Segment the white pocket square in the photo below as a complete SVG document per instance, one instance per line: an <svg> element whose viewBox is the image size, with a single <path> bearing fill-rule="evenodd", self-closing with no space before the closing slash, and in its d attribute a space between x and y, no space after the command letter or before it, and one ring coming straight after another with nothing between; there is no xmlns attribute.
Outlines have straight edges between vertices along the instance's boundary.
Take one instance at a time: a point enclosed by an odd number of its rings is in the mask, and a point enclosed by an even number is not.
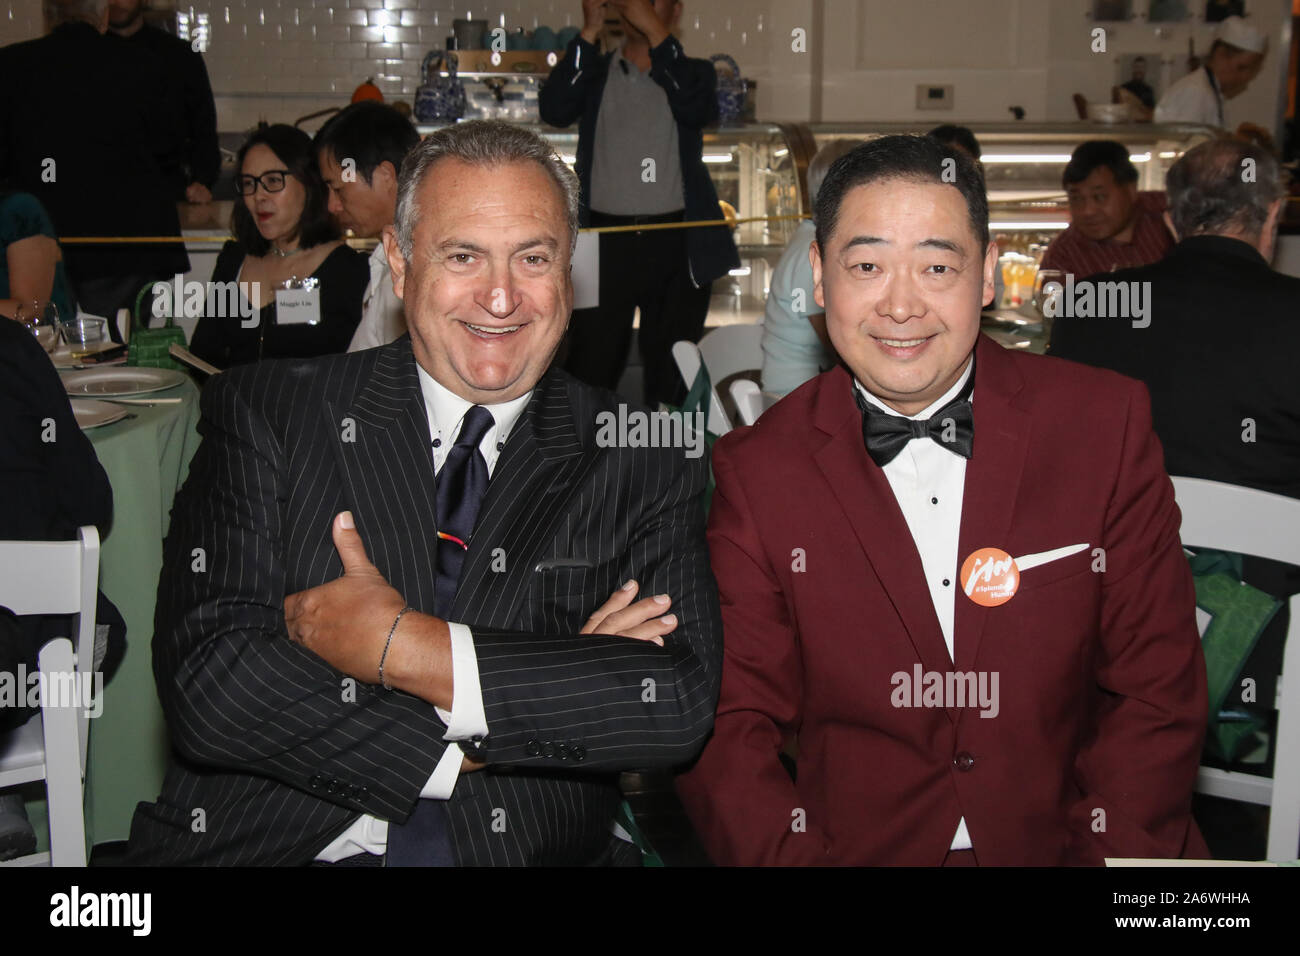
<svg viewBox="0 0 1300 956"><path fill-rule="evenodd" d="M1021 572L1073 555L1087 548L1089 544L1085 542L1042 552L1028 554L1014 559L1017 568Z"/></svg>

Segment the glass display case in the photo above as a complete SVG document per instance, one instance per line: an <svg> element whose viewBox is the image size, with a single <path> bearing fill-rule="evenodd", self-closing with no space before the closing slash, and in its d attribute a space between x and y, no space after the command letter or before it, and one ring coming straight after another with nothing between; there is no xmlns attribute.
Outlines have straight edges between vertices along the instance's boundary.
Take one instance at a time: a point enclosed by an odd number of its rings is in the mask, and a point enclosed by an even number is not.
<svg viewBox="0 0 1300 956"><path fill-rule="evenodd" d="M765 304L771 268L779 257L807 207L803 174L807 161L799 147L798 129L778 124L742 124L711 128L704 131L703 157L723 206L719 215L738 220L733 235L741 257L741 268L714 283L709 325L760 320ZM520 123L524 127L545 138L571 167L576 163L578 127L559 129L541 124ZM419 124L418 131L424 136L438 127Z"/></svg>
<svg viewBox="0 0 1300 956"><path fill-rule="evenodd" d="M990 222L998 232L1024 231L1054 233L1068 226L1068 208L1060 178L1073 150L1083 141L1095 139L1117 140L1127 146L1139 175L1138 190L1163 190L1167 170L1184 151L1216 134L1212 128L1190 124L1138 124L1114 125L1078 122L1051 124L968 124L980 144L990 203ZM814 150L837 138L868 139L887 134L927 132L933 125L879 124L810 124Z"/></svg>
<svg viewBox="0 0 1300 956"><path fill-rule="evenodd" d="M894 133L922 133L933 127L929 124L860 123L754 123L713 127L704 132L704 157L726 216L738 219L734 233L742 267L715 283L709 325L761 320L772 270L801 217L812 213L806 185L806 168L818 149L837 138L864 140ZM1069 225L1068 206L1060 178L1074 148L1087 139L1114 139L1126 145L1139 174L1139 190L1163 190L1166 171L1182 153L1216 133L1208 127L1186 124L1116 124L1082 123L1035 124L1023 123L969 124L980 143L989 196L991 229L1003 253L1003 276L1013 288L1012 298L1000 304L1009 307L1027 304L1038 260L1055 235ZM576 160L577 130L521 123L548 140L571 166ZM420 126L422 135L435 127Z"/></svg>

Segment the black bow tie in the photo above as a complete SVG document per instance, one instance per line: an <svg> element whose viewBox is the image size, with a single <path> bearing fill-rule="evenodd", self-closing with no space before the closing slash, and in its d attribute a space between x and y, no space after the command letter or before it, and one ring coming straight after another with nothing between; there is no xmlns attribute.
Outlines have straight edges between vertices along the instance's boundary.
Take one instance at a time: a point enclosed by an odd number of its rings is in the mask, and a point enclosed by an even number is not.
<svg viewBox="0 0 1300 956"><path fill-rule="evenodd" d="M967 459L971 458L973 447L973 415L970 399L974 382L973 368L966 383L956 397L928 419L916 420L889 414L867 401L859 387L853 387L856 402L863 415L863 435L867 451L874 462L882 468L895 458L912 439L919 438L930 438L945 448Z"/></svg>

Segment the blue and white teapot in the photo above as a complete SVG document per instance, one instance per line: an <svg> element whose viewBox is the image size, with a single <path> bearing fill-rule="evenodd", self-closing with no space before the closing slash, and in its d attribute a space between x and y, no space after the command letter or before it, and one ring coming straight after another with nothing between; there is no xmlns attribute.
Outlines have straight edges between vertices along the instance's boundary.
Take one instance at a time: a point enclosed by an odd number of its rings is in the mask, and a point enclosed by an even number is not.
<svg viewBox="0 0 1300 956"><path fill-rule="evenodd" d="M424 57L421 70L425 82L416 89L414 112L417 121L427 123L450 123L459 120L466 112L466 94L462 83L456 76L458 61L454 52L433 49ZM445 66L448 76L440 75Z"/></svg>
<svg viewBox="0 0 1300 956"><path fill-rule="evenodd" d="M743 113L747 91L747 81L742 77L740 67L730 55L719 53L710 57L717 73L717 83L716 92L719 124L733 123L739 121ZM720 63L725 69L718 69Z"/></svg>

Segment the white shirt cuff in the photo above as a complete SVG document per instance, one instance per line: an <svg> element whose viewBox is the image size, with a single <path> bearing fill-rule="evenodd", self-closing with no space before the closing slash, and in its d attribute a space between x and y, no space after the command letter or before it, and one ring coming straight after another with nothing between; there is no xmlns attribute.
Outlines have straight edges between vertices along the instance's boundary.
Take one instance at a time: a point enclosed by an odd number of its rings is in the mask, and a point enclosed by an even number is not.
<svg viewBox="0 0 1300 956"><path fill-rule="evenodd" d="M486 736L488 731L479 681L476 655L471 631L463 624L448 622L453 668L453 700L451 713L441 708L435 708L439 716L448 727L443 739L447 741L457 741ZM446 750L421 792L421 799L449 799L458 779L464 753L459 746L449 746Z"/></svg>
<svg viewBox="0 0 1300 956"><path fill-rule="evenodd" d="M471 631L463 624L448 622L453 669L453 701L451 713L436 707L438 715L448 727L443 739L457 741L486 736L488 732L479 679L476 654Z"/></svg>
<svg viewBox="0 0 1300 956"><path fill-rule="evenodd" d="M421 799L439 799L446 800L450 798L458 778L464 755L459 746L453 743L448 746L420 794Z"/></svg>

